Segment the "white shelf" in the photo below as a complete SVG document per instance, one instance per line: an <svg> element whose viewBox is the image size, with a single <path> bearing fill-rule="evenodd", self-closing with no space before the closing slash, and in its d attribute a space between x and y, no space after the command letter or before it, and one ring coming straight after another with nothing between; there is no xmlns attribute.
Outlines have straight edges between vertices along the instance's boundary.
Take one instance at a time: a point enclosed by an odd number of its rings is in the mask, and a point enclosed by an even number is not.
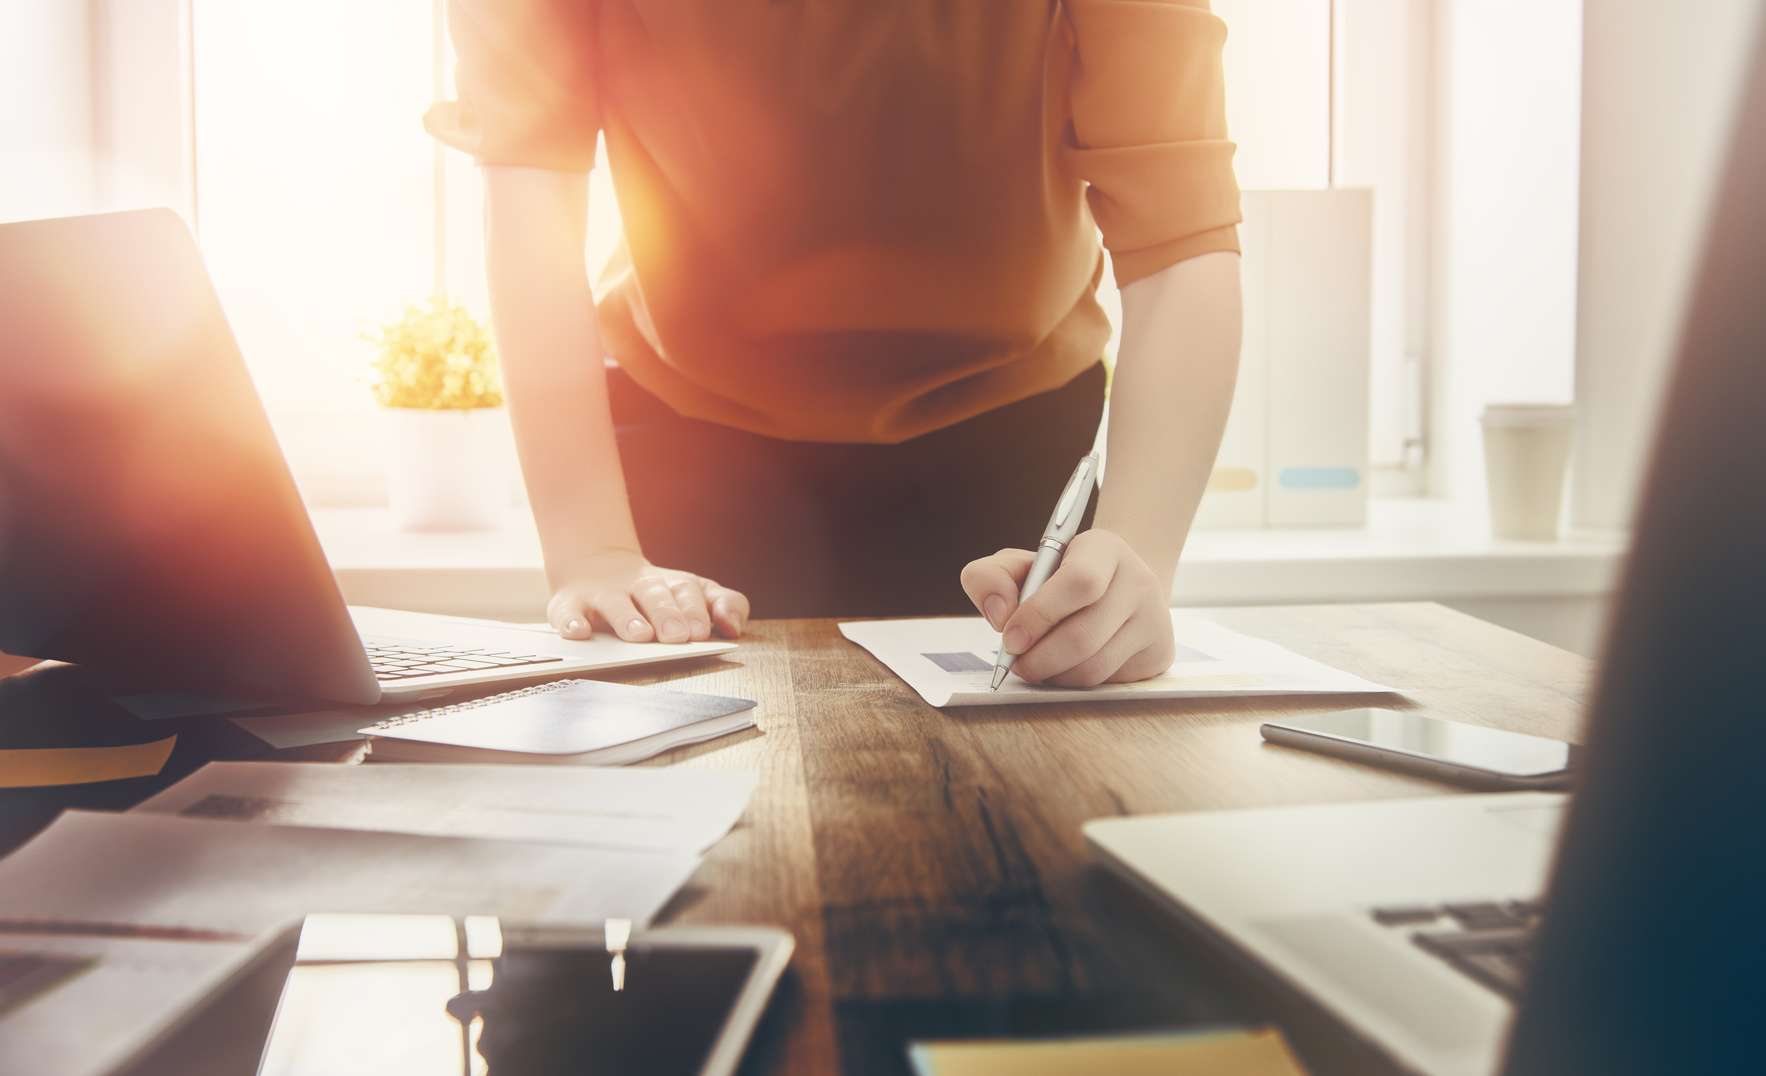
<svg viewBox="0 0 1766 1076"><path fill-rule="evenodd" d="M1375 499L1366 528L1200 531L1193 535L1175 583L1174 598L1181 606L1369 601L1600 598L1613 590L1624 549L1623 535L1574 535L1553 543L1492 540L1482 514L1449 502L1414 499ZM547 599L539 544L530 519L514 511L506 525L494 531L417 535L396 530L386 510L333 509L314 512L315 524L347 600L354 603L471 615L534 619Z"/></svg>
<svg viewBox="0 0 1766 1076"><path fill-rule="evenodd" d="M1199 531L1192 536L1173 589L1179 605L1368 601L1599 597L1613 590L1626 545L1623 534L1574 534L1553 542L1492 539L1487 518L1481 511L1452 502L1409 498L1372 499L1366 528Z"/></svg>

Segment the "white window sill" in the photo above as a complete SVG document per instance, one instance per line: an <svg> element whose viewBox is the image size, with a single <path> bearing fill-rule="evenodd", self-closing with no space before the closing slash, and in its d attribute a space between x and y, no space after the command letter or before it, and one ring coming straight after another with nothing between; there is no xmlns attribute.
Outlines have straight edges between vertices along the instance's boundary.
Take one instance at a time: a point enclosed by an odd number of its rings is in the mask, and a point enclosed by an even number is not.
<svg viewBox="0 0 1766 1076"><path fill-rule="evenodd" d="M1193 535L1176 579L1174 600L1180 605L1214 605L1419 600L1435 601L1597 599L1613 590L1626 542L1617 534L1573 535L1554 542L1497 541L1479 512L1450 502L1398 498L1373 500L1368 527L1357 529L1202 531ZM346 599L352 603L468 615L535 619L548 599L539 545L531 520L513 510L506 525L494 531L441 534L400 532L385 509L316 510L313 518Z"/></svg>

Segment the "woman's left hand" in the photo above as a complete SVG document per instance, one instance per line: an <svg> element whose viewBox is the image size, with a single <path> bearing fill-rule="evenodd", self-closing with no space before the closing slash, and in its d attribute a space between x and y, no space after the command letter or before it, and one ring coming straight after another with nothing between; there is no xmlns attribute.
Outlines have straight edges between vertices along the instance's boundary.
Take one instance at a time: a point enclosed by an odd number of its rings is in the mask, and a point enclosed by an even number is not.
<svg viewBox="0 0 1766 1076"><path fill-rule="evenodd" d="M1095 528L1073 538L1059 567L1026 603L1018 602L1019 589L1035 556L1031 550L1007 549L969 563L960 574L963 587L975 606L1002 637L1007 652L1014 655L1013 672L1027 681L1073 687L1142 680L1164 673L1174 661L1175 647L1169 612L1169 593L1146 563L1117 533Z"/></svg>

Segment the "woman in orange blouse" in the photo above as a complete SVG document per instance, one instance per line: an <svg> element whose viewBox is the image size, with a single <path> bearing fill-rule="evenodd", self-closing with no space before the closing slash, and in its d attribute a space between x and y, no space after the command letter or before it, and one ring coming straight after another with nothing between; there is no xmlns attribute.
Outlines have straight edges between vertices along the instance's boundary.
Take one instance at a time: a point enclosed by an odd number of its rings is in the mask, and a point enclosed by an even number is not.
<svg viewBox="0 0 1766 1076"><path fill-rule="evenodd" d="M548 616L563 635L673 641L742 632L751 606L774 616L943 612L967 599L1000 631L1023 677L1079 686L1159 674L1175 653L1166 611L1172 576L1225 423L1238 356L1237 192L1225 130L1220 55L1225 29L1202 0L1163 0L452 0L459 98L431 109L428 130L485 167L487 262L494 320L521 457L554 591ZM1123 295L1123 323L1109 419L1109 466L1094 518L1045 587L1020 607L1018 587L1052 500L1098 429L1109 324L1095 297L1105 247ZM587 179L602 136L625 231L595 302L584 266Z"/></svg>

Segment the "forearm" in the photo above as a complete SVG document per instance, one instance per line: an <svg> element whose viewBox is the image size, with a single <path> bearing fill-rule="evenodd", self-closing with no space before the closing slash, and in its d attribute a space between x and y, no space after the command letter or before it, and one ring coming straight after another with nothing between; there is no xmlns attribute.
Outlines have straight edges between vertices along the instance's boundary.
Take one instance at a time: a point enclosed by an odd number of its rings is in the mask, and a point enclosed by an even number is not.
<svg viewBox="0 0 1766 1076"><path fill-rule="evenodd" d="M1123 292L1123 325L1110 402L1107 465L1095 525L1118 533L1153 571L1167 594L1196 510L1211 473L1233 395L1241 338L1241 301L1238 255L1217 252L1188 260L1130 284Z"/></svg>
<svg viewBox="0 0 1766 1076"><path fill-rule="evenodd" d="M600 549L638 549L608 403L606 377L583 256L587 206L587 176L514 168L486 168L486 255L494 329L523 473L553 586L573 578L584 559Z"/></svg>

